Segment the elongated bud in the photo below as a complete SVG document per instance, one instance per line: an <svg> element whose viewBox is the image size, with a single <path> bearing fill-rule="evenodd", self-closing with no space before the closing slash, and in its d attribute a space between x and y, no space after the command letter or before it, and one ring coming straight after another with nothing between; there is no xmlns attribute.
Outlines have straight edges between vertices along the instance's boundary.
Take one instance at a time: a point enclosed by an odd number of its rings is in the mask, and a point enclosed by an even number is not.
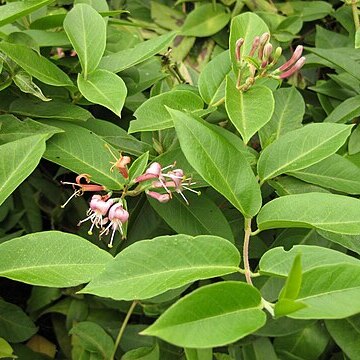
<svg viewBox="0 0 360 360"><path fill-rule="evenodd" d="M256 36L253 41L252 47L249 53L250 58L251 57L254 56L254 55L256 51L259 46L260 42L260 37L258 36Z"/></svg>
<svg viewBox="0 0 360 360"><path fill-rule="evenodd" d="M295 64L294 66L283 73L279 76L281 80L288 77L292 75L296 72L300 70L304 64L306 60L306 58L305 57L301 57Z"/></svg>
<svg viewBox="0 0 360 360"><path fill-rule="evenodd" d="M265 45L266 45L270 38L270 34L266 32L261 35L260 40L259 50L258 51L259 58L261 61L263 57L263 53Z"/></svg>
<svg viewBox="0 0 360 360"><path fill-rule="evenodd" d="M271 60L271 65L275 65L280 57L282 53L282 49L281 47L277 47L275 50L272 61Z"/></svg>
<svg viewBox="0 0 360 360"><path fill-rule="evenodd" d="M269 43L265 45L264 50L263 58L267 60L268 59L269 59L272 53L273 47L270 43Z"/></svg>
<svg viewBox="0 0 360 360"><path fill-rule="evenodd" d="M235 53L236 59L239 62L241 59L241 52L240 50L243 44L244 44L244 40L245 39L241 38L236 41Z"/></svg>
<svg viewBox="0 0 360 360"><path fill-rule="evenodd" d="M284 71L287 70L300 59L301 56L303 51L303 47L304 46L300 45L298 46L297 46L291 58L284 64L279 68L280 71Z"/></svg>
<svg viewBox="0 0 360 360"><path fill-rule="evenodd" d="M170 194L161 194L157 192L151 191L146 191L146 194L151 197L159 201L159 202L164 203L168 202L171 198Z"/></svg>

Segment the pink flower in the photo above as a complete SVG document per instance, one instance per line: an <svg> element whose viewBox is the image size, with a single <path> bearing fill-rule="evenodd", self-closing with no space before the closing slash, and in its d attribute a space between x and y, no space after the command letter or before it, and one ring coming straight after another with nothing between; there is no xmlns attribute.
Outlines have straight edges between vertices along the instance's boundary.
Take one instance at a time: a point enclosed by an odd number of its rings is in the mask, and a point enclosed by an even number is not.
<svg viewBox="0 0 360 360"><path fill-rule="evenodd" d="M105 229L104 228L100 234L100 236L106 234L106 236L109 232L110 228L112 228L112 232L110 241L108 245L109 249L113 246L113 242L115 233L118 229L121 234L122 237L124 237L123 229L122 225L128 221L129 215L128 211L124 209L121 203L117 203L111 207L109 211L108 218L110 222Z"/></svg>

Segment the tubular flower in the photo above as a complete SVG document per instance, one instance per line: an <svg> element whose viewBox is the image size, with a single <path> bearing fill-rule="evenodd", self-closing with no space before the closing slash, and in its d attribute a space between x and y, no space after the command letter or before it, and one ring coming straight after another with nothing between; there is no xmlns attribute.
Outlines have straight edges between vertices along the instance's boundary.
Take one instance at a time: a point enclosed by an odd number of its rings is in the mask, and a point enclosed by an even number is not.
<svg viewBox="0 0 360 360"><path fill-rule="evenodd" d="M114 199L108 199L108 196L94 195L93 196L90 202L90 207L87 213L87 217L79 222L78 226L87 221L90 220L92 224L88 232L89 236L93 234L92 231L95 225L98 228L103 226L109 220L105 217L109 209L114 203Z"/></svg>
<svg viewBox="0 0 360 360"><path fill-rule="evenodd" d="M66 185L72 185L72 186L75 191L74 192L69 198L61 207L64 208L70 201L73 197L77 197L83 195L83 193L87 191L92 192L102 191L106 190L106 187L101 185L94 184L90 184L90 178L91 176L87 174L81 174L76 177L75 183L69 182L61 182L61 184ZM84 179L86 183L85 184L81 183L82 179Z"/></svg>
<svg viewBox="0 0 360 360"><path fill-rule="evenodd" d="M122 239L124 236L124 234L122 225L128 221L129 215L128 211L124 209L121 203L115 203L110 209L108 214L108 218L110 222L107 226L106 228L101 231L100 236L109 234L110 228L112 228L112 232L110 241L108 245L109 249L113 246L113 242L115 234L117 230L121 233Z"/></svg>

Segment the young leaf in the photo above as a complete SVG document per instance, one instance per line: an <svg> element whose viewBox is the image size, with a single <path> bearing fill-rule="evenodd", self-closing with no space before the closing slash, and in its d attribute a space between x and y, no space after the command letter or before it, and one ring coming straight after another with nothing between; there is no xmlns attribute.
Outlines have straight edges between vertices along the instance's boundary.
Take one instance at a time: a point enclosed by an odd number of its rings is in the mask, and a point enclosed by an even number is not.
<svg viewBox="0 0 360 360"><path fill-rule="evenodd" d="M27 15L33 12L42 7L54 2L54 0L26 0L28 1L23 1L9 2L5 5L1 5L0 22L0 27L13 22L17 19Z"/></svg>
<svg viewBox="0 0 360 360"><path fill-rule="evenodd" d="M234 238L229 223L223 214L215 204L205 194L201 194L201 196L189 192L185 195L190 204L188 206L180 196L174 196L170 202L163 204L153 199L149 199L151 205L162 218L177 232L194 236L204 234L215 235L220 236L234 242Z"/></svg>
<svg viewBox="0 0 360 360"><path fill-rule="evenodd" d="M168 46L174 39L177 34L174 32L168 32L168 33L150 40L137 44L134 48L130 49L123 50L119 52L108 55L103 57L100 63L99 68L107 70L112 72L117 73L123 70L131 67L148 59L154 55L158 53Z"/></svg>
<svg viewBox="0 0 360 360"><path fill-rule="evenodd" d="M2 51L10 58L28 73L42 82L50 85L64 87L74 87L74 86L71 80L67 75L48 59L40 55L33 50L23 45L0 42L0 50Z"/></svg>
<svg viewBox="0 0 360 360"><path fill-rule="evenodd" d="M281 136L302 126L302 121L305 111L305 103L299 91L294 87L289 88L281 88L275 91L274 94L275 105L274 112L269 122L262 127L259 131L259 135L263 149Z"/></svg>
<svg viewBox="0 0 360 360"><path fill-rule="evenodd" d="M201 72L199 76L199 91L202 97L207 104L209 104L209 107L213 105L225 97L225 83L226 75L228 75L231 70L231 63L229 53L228 51L224 51L219 55L217 56L209 62Z"/></svg>
<svg viewBox="0 0 360 360"><path fill-rule="evenodd" d="M169 113L166 109L167 106L173 109L180 110L187 112L191 112L199 109L203 109L203 101L198 95L191 91L185 90L173 90L175 91L166 92L150 98L138 107L134 113L136 120L130 122L129 133L132 133L140 131L152 131L166 129L174 126L173 122Z"/></svg>
<svg viewBox="0 0 360 360"><path fill-rule="evenodd" d="M29 93L37 97L43 101L48 102L46 101L51 101L51 99L46 97L42 92L42 91L32 80L32 79L31 75L30 75L24 71L18 71L13 78L13 80L16 85L21 91L25 93Z"/></svg>
<svg viewBox="0 0 360 360"><path fill-rule="evenodd" d="M2 338L0 338L0 358L15 358L12 347L10 345L7 341Z"/></svg>
<svg viewBox="0 0 360 360"><path fill-rule="evenodd" d="M204 279L236 272L240 260L240 256L236 248L227 240L217 237L207 235L195 237L184 235L158 237L152 240L146 240L137 242L128 247L116 256L115 260L95 279L88 284L81 292L121 300L146 299L160 294L168 290L176 288L199 279Z"/></svg>
<svg viewBox="0 0 360 360"><path fill-rule="evenodd" d="M38 135L28 136L5 144L0 146L0 205L4 202L7 197L24 181L37 166L45 150L45 142L46 136L44 134Z"/></svg>
<svg viewBox="0 0 360 360"><path fill-rule="evenodd" d="M301 257L302 255L300 251L295 257L293 261L293 263L289 273L285 284L279 295L279 299L290 299L295 300L297 297L301 286L302 272Z"/></svg>
<svg viewBox="0 0 360 360"><path fill-rule="evenodd" d="M56 135L48 141L44 157L49 160L73 171L78 174L90 174L92 182L106 186L109 190L117 190L123 187L125 180L120 174L110 171L111 163L115 160L110 153L105 147L106 142L100 137L95 134L91 131L77 125L66 122L56 121L52 121L53 124L66 132Z"/></svg>
<svg viewBox="0 0 360 360"><path fill-rule="evenodd" d="M0 276L34 285L53 287L67 287L74 286L88 282L100 272L104 269L105 265L113 260L111 255L90 242L78 236L57 231L47 231L27 235L7 241L7 242L0 244Z"/></svg>
<svg viewBox="0 0 360 360"><path fill-rule="evenodd" d="M339 124L321 123L313 123L296 130L289 132L281 137L265 148L261 154L258 163L258 173L263 182L276 176L286 172L299 170L310 166L328 157L336 152L343 144L350 134L352 126Z"/></svg>
<svg viewBox="0 0 360 360"><path fill-rule="evenodd" d="M253 41L256 36L260 36L265 32L269 33L269 29L265 22L257 15L252 12L246 12L234 17L232 20L230 30L230 37L229 42L230 56L233 66L234 70L237 69L237 62L235 48L236 50L236 41L240 38L244 38L244 43L241 49L241 53L244 57L248 55L252 46Z"/></svg>
<svg viewBox="0 0 360 360"><path fill-rule="evenodd" d="M261 198L260 189L251 168L243 154L223 137L216 132L204 121L176 110L168 109L173 119L182 150L190 164L206 181L229 200L244 216L251 217L255 215L259 210L261 206Z"/></svg>
<svg viewBox="0 0 360 360"><path fill-rule="evenodd" d="M102 105L110 110L120 117L127 93L127 89L123 80L117 75L105 70L98 69L94 71L85 78L82 74L78 75L77 83L80 91L85 98L93 103Z"/></svg>
<svg viewBox="0 0 360 360"><path fill-rule="evenodd" d="M262 86L254 86L245 92L237 90L234 80L229 76L227 76L226 83L226 99L225 103L227 112L232 123L240 133L245 143L248 143L252 136L270 120L274 110L274 100L272 92L269 88Z"/></svg>
<svg viewBox="0 0 360 360"><path fill-rule="evenodd" d="M208 348L226 345L236 341L254 332L265 324L266 320L266 315L261 309L261 295L257 289L247 284L239 282L228 281L209 285L196 290L183 298L166 310L152 325L141 333L145 335L157 336L166 341L181 347L200 348Z"/></svg>
<svg viewBox="0 0 360 360"><path fill-rule="evenodd" d="M143 174L147 166L149 158L149 152L145 152L145 153L138 157L130 167L129 170L129 176L128 180L129 184L133 183L136 178L142 174Z"/></svg>
<svg viewBox="0 0 360 360"><path fill-rule="evenodd" d="M291 227L310 228L314 228L342 234L355 235L360 234L360 200L350 197L324 193L305 193L307 194L289 195L278 198L267 203L258 214L257 221L259 229L264 230L274 228Z"/></svg>
<svg viewBox="0 0 360 360"><path fill-rule="evenodd" d="M106 25L105 21L99 13L91 6L87 4L76 4L70 12L66 15L63 26L79 58L82 67L84 79L87 79L88 74L97 68L104 53L106 44Z"/></svg>
<svg viewBox="0 0 360 360"><path fill-rule="evenodd" d="M288 174L304 181L324 187L350 194L360 194L360 167L359 167L346 158L337 154L334 154L318 163L315 164L307 168L293 172L288 172Z"/></svg>
<svg viewBox="0 0 360 360"><path fill-rule="evenodd" d="M181 35L187 36L204 37L213 35L222 29L229 22L231 15L227 8L220 4L205 4L194 9L186 18L184 24L182 28Z"/></svg>

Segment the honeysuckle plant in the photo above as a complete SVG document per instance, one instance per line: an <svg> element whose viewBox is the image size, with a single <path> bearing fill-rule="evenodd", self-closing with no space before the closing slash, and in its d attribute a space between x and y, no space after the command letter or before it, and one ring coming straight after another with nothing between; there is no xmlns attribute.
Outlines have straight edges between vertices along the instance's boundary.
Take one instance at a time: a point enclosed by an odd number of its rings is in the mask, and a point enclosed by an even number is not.
<svg viewBox="0 0 360 360"><path fill-rule="evenodd" d="M209 1L28 0L0 2L0 358L39 359L169 360L336 359L358 359L360 351L360 132L358 126L360 93L359 8L358 1Z"/></svg>

